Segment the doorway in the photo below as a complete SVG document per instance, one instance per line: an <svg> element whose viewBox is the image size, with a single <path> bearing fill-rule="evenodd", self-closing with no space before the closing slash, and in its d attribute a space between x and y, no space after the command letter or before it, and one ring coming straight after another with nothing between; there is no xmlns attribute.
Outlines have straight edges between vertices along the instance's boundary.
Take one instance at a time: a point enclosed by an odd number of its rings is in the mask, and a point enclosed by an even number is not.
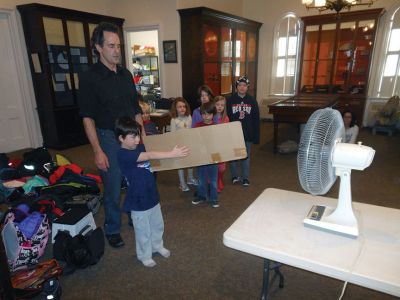
<svg viewBox="0 0 400 300"><path fill-rule="evenodd" d="M144 98L149 100L161 98L160 70L159 49L159 33L158 26L151 26L144 28L136 28L126 29L126 43L127 67L133 75L137 90Z"/></svg>
<svg viewBox="0 0 400 300"><path fill-rule="evenodd" d="M0 107L0 152L10 152L22 149L40 146L41 138L37 114L35 110L33 90L29 83L29 66L26 66L23 57L23 51L27 51L25 47L19 39L19 34L15 11L0 10L0 60L1 64L0 85Z"/></svg>

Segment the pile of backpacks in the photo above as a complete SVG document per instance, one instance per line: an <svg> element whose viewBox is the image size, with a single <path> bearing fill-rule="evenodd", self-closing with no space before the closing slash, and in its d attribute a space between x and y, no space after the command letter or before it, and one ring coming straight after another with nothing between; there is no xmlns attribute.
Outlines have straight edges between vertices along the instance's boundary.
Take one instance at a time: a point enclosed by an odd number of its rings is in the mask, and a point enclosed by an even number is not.
<svg viewBox="0 0 400 300"><path fill-rule="evenodd" d="M41 147L24 153L22 158L11 159L4 153L0 153L0 226L2 242L4 246L11 278L11 284L16 298L30 298L42 293L45 300L47 295L51 295L53 299L59 299L61 295L61 288L58 279L61 274L70 274L78 268L83 268L98 262L104 252L104 238L101 228L88 229L73 236L67 231L58 231L53 248L53 260L39 261L44 254L49 239L53 222L64 215L73 214L75 210L84 209L94 215L98 212L101 202L99 184L101 180L98 175L84 173L81 167L72 163L66 158L58 154L53 158L46 148Z"/></svg>

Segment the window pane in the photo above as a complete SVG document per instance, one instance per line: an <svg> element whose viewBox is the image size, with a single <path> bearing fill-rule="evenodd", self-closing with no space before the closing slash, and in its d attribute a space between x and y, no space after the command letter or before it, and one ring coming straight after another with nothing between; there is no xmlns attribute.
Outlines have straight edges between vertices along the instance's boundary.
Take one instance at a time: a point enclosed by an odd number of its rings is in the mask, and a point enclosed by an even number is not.
<svg viewBox="0 0 400 300"><path fill-rule="evenodd" d="M276 76L278 77L282 77L286 74L284 74L285 70L285 59L278 59L277 64L277 71Z"/></svg>
<svg viewBox="0 0 400 300"><path fill-rule="evenodd" d="M85 47L85 41L83 27L83 23L74 21L67 21L67 25L69 41L69 45L75 47Z"/></svg>
<svg viewBox="0 0 400 300"><path fill-rule="evenodd" d="M400 49L400 29L394 29L391 31L391 35L389 45L389 50L387 51L399 51Z"/></svg>
<svg viewBox="0 0 400 300"><path fill-rule="evenodd" d="M383 76L387 77L389 76L393 76L396 74L396 70L398 58L398 55L388 55L387 58L384 70L384 72Z"/></svg>
<svg viewBox="0 0 400 300"><path fill-rule="evenodd" d="M290 37L289 38L288 53L286 54L291 55L296 55L297 43L297 38L296 36L292 36Z"/></svg>
<svg viewBox="0 0 400 300"><path fill-rule="evenodd" d="M295 59L291 58L287 60L287 65L286 76L294 76L295 72L295 68L296 64L295 63Z"/></svg>
<svg viewBox="0 0 400 300"><path fill-rule="evenodd" d="M47 45L55 45L64 46L65 44L64 33L63 29L62 20L53 18L43 17L43 22L45 33L45 34Z"/></svg>
<svg viewBox="0 0 400 300"><path fill-rule="evenodd" d="M286 52L286 39L287 41L286 37L282 37L278 39L278 57L280 57L285 56Z"/></svg>

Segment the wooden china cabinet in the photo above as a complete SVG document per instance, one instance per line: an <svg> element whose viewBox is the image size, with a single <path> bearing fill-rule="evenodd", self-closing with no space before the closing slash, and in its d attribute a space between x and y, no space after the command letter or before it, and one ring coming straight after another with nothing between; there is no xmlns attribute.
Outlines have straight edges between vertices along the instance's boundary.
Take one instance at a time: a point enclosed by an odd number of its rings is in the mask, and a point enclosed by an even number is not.
<svg viewBox="0 0 400 300"><path fill-rule="evenodd" d="M304 25L300 76L298 90L300 94L323 94L339 96L336 108L341 111L350 110L356 114L358 126L362 123L363 116L367 93L371 59L375 40L375 34L379 18L384 9L371 9L339 13L341 14L316 15L302 18Z"/></svg>
<svg viewBox="0 0 400 300"><path fill-rule="evenodd" d="M34 4L18 5L17 9L21 15L36 100L41 130L45 146L50 148L61 149L87 143L86 137L79 112L77 100L79 93L79 74L88 69L89 65L97 61L93 53L90 44L90 37L95 27L102 21L113 23L119 27L121 31L124 19L39 4ZM124 53L123 48L120 53Z"/></svg>
<svg viewBox="0 0 400 300"><path fill-rule="evenodd" d="M179 10L181 25L181 45L183 97L190 103L192 108L197 107L197 90L199 86L205 84L209 86L215 95L221 94L228 97L235 91L235 82L239 76L247 75L250 81L249 93L256 98L258 43L259 29L263 23L257 22L204 7L185 9Z"/></svg>

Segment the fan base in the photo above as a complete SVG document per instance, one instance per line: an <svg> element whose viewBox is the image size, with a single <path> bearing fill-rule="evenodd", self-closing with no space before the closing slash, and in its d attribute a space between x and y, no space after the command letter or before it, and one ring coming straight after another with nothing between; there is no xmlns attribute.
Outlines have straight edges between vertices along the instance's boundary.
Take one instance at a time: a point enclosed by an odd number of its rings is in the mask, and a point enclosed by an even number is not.
<svg viewBox="0 0 400 300"><path fill-rule="evenodd" d="M353 222L353 220L339 220L331 217L330 215L334 212L334 208L324 206L314 205L309 212L307 216L303 221L305 226L346 236L346 237L357 238L359 233L358 230L357 222Z"/></svg>

